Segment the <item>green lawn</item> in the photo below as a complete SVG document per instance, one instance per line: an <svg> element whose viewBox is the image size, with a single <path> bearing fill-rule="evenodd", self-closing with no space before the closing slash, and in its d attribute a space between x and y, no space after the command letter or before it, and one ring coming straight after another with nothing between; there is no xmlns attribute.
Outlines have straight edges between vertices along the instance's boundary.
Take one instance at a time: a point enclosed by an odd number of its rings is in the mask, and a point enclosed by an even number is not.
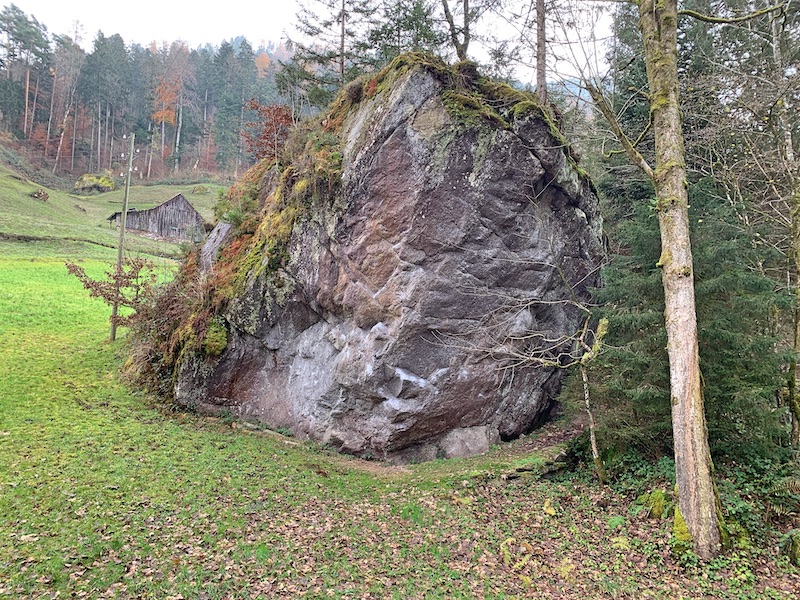
<svg viewBox="0 0 800 600"><path fill-rule="evenodd" d="M124 339L107 343L109 307L90 298L77 280L67 274L64 260L76 261L98 278L115 260L117 234L104 219L121 206L122 191L85 198L50 190L47 203L28 196L38 187L0 166L0 597L17 598L413 598L794 598L800 583L798 572L768 550L740 549L703 567L680 564L670 555L670 522L643 520L632 500L620 491L598 488L586 473L551 481L530 472L561 450L539 435L495 448L484 457L395 467L339 456L318 446L223 419L172 411L120 382L118 374L125 360ZM182 192L209 219L215 194L195 196L180 186L132 187L132 205L144 209ZM179 246L129 235L126 250L131 254L174 255ZM158 258L166 273L175 265L171 260ZM547 428L556 437L560 425Z"/></svg>
<svg viewBox="0 0 800 600"><path fill-rule="evenodd" d="M516 464L542 463L550 448L538 450L535 436L470 460L439 461L401 469L334 455L323 448L265 431L249 430L233 422L155 408L145 396L125 388L118 378L124 342L107 343L108 307L87 297L77 280L68 276L60 258L44 258L47 248L24 245L0 257L0 598L262 598L287 597L398 598L701 598L791 598L800 581L796 571L761 553L737 554L705 568L680 568L669 554L669 523L640 519L628 498L578 478L559 482L534 477L506 478ZM89 272L102 273L105 261L85 257Z"/></svg>

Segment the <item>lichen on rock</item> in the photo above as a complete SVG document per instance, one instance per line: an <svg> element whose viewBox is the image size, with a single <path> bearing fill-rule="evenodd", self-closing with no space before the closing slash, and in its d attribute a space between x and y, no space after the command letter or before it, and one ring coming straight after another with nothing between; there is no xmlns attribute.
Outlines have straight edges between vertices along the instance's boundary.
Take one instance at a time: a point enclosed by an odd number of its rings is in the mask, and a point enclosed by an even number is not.
<svg viewBox="0 0 800 600"><path fill-rule="evenodd" d="M226 322L227 343L219 356L186 351L175 370L176 401L260 421L359 455L407 461L472 454L527 432L545 419L553 407L563 372L554 368L526 368L510 358L532 344L531 332L557 337L578 329L583 317L572 301L588 299L588 289L595 284L602 251L600 215L592 184L575 166L575 159L553 121L531 95L484 79L467 66L451 67L432 57L406 54L378 75L349 84L316 130L308 129L278 173L273 169L262 194L260 220L233 254L222 247L219 261L206 266L209 277L228 268L229 293L218 307L218 317Z"/></svg>

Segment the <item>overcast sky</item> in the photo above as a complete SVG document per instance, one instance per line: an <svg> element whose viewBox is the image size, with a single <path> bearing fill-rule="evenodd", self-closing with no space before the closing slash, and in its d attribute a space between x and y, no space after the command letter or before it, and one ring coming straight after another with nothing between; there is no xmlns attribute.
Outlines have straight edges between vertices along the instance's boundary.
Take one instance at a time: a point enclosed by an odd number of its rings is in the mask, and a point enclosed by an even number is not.
<svg viewBox="0 0 800 600"><path fill-rule="evenodd" d="M127 45L138 43L146 47L153 41L158 43L182 40L192 49L208 43L217 48L223 41L244 35L256 50L264 42L280 42L287 34L295 36L294 25L298 8L297 0L192 0L131 0L127 2L116 0L13 0L19 8L45 25L51 34L67 34L74 38L75 22L80 23L82 39L78 40L86 51L90 51L97 32L101 30L106 37L119 33ZM576 73L568 57L547 75L549 79L572 76ZM519 65L516 70L517 77L524 82L534 82L534 69ZM601 17L592 16L591 26L602 31L608 31L608 12ZM485 53L476 43L471 46L471 54L478 60L485 60ZM12 0L0 0L3 6L11 4ZM561 56L565 54L564 48L556 49ZM604 50L594 56L602 58ZM584 65L586 60L576 59Z"/></svg>
<svg viewBox="0 0 800 600"><path fill-rule="evenodd" d="M106 0L0 0L4 6L14 3L28 15L33 16L53 34L67 34L74 38L74 22L79 22L83 30L81 45L89 51L98 30L108 37L116 33L120 34L127 45L137 43L147 46L152 40L157 42L183 40L192 48L209 43L216 47L223 41L242 35L256 48L264 41L279 42L286 32L293 33L292 25L297 9L295 0L213 0L209 2L178 0L135 0L128 2L115 2Z"/></svg>

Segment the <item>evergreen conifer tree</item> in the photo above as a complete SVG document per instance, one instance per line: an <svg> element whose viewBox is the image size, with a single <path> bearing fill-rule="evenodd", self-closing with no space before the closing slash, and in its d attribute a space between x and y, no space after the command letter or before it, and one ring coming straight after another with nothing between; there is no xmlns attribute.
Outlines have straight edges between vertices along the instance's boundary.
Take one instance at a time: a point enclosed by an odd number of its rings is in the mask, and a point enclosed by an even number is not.
<svg viewBox="0 0 800 600"><path fill-rule="evenodd" d="M791 307L791 296L764 273L767 266L781 256L757 241L761 238L742 219L743 206L732 206L708 178L690 185L691 225L694 254L699 343L710 446L713 454L746 461L755 456L775 455L789 441L784 409L778 408L777 396L782 388L790 355L775 331L779 313ZM671 432L669 376L663 325L663 293L660 268L656 266L661 251L655 211L645 202L653 193L643 184L627 185L611 177L601 182L601 190L612 200L611 212L628 214L611 233L619 249L603 273L604 287L597 293L610 324L605 353L593 378L602 383L607 411L601 433L607 444L619 447L631 445L650 454L668 452Z"/></svg>

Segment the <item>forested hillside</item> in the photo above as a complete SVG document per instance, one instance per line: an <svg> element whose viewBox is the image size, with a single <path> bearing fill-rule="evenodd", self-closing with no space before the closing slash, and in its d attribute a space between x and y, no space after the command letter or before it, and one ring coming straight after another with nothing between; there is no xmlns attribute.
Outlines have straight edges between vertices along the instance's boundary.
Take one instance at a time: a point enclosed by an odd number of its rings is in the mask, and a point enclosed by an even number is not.
<svg viewBox="0 0 800 600"><path fill-rule="evenodd" d="M121 138L135 132L139 155L137 176L144 181L191 172L195 177L214 175L234 177L252 163L252 156L239 134L253 113L244 110L244 104L252 99L264 104L276 103L280 96L275 79L279 61L289 57L284 46L272 44L257 48L241 38L193 49L179 41L144 46L126 43L119 35L106 36L99 31L87 53L67 34L48 34L47 27L12 4L0 11L0 28L2 32L0 94L1 127L7 143L16 142L33 160L45 163L52 172L77 174L119 169L120 156L128 146Z"/></svg>
<svg viewBox="0 0 800 600"><path fill-rule="evenodd" d="M46 24L11 3L0 10L0 127L6 144L12 144L55 174L118 171L121 155L127 146L122 137L135 132L139 157L136 176L143 181L179 176L235 178L251 165L258 153L243 135L252 130L260 120L259 106L288 105L295 122L329 103L339 86L365 72L381 68L401 52L437 48L446 39L442 27L429 22L433 10L427 1L387 3L377 10L370 2L346 3L315 2L297 17L297 39L269 42L256 48L243 37L193 48L181 41L142 44L126 42L120 35L98 31L86 52L76 32L50 32ZM345 9L347 26L336 16Z"/></svg>

